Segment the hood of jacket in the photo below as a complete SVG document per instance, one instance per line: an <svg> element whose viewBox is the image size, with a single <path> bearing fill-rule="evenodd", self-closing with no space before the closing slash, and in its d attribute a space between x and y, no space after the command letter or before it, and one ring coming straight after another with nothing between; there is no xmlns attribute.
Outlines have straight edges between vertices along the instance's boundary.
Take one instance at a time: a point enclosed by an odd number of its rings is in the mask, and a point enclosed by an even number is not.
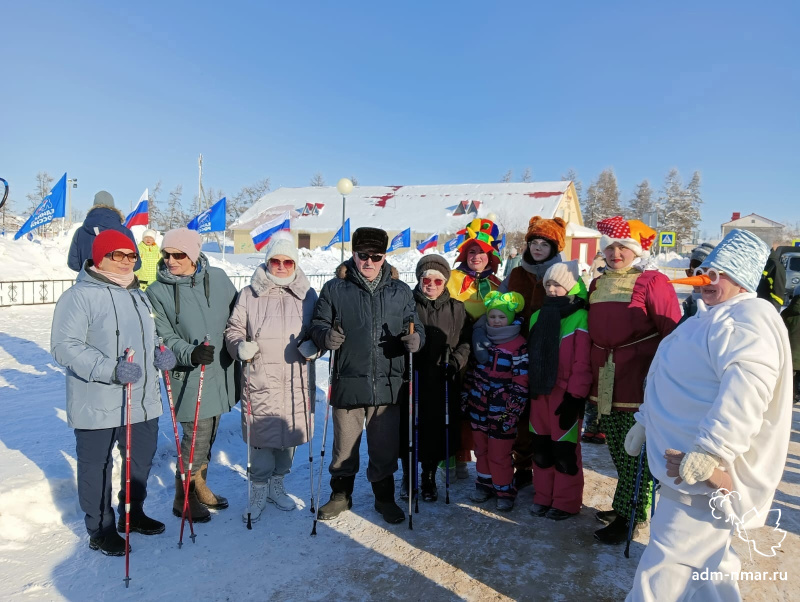
<svg viewBox="0 0 800 602"><path fill-rule="evenodd" d="M301 300L305 298L311 286L307 277L298 265L295 269L295 279L287 285L282 287L270 279L266 271L266 264L261 263L256 269L251 279L250 285L256 297L266 296L273 288L285 288L297 298Z"/></svg>
<svg viewBox="0 0 800 602"><path fill-rule="evenodd" d="M210 297L210 282L208 270L209 264L207 257L201 252L198 258L196 272L189 275L173 275L168 268L163 260L159 261L157 268L156 279L157 281L173 287L173 291L176 314L176 324L180 322L180 289L183 287L192 287L202 283L204 293L208 307L211 308Z"/></svg>
<svg viewBox="0 0 800 602"><path fill-rule="evenodd" d="M110 229L119 230L124 218L121 212L116 208L104 205L98 205L90 209L86 216L83 223L82 228L94 236L96 227L101 230L106 229Z"/></svg>

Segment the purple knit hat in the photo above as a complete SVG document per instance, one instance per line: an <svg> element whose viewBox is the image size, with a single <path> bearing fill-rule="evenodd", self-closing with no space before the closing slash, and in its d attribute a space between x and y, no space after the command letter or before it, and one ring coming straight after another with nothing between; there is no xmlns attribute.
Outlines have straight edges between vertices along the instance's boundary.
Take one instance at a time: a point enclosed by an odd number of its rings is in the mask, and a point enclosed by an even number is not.
<svg viewBox="0 0 800 602"><path fill-rule="evenodd" d="M184 227L171 230L165 233L162 242L161 249L169 248L173 248L186 253L192 263L197 263L198 258L201 251L202 241L201 237L198 232Z"/></svg>

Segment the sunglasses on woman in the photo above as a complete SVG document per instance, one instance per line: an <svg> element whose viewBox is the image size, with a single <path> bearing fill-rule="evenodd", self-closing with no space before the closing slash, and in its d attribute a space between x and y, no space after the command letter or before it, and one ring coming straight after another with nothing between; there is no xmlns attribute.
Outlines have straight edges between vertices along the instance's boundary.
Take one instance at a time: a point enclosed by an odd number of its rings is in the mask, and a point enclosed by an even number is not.
<svg viewBox="0 0 800 602"><path fill-rule="evenodd" d="M717 284L720 279L720 275L724 274L724 271L713 268L705 268L699 267L694 270L693 275L696 276L705 275L711 280L710 284Z"/></svg>
<svg viewBox="0 0 800 602"><path fill-rule="evenodd" d="M113 251L113 252L106 254L105 257L110 258L116 262L122 262L124 258L131 262L135 262L138 258L138 253L135 252L131 253L125 253L121 251Z"/></svg>
<svg viewBox="0 0 800 602"><path fill-rule="evenodd" d="M295 261L291 259L283 260L275 258L270 258L269 260L270 266L277 268L283 267L285 269L293 269L295 265Z"/></svg>
<svg viewBox="0 0 800 602"><path fill-rule="evenodd" d="M178 261L184 260L187 256L187 254L183 252L171 252L161 251L162 258L167 261L171 257Z"/></svg>
<svg viewBox="0 0 800 602"><path fill-rule="evenodd" d="M444 280L440 278L424 277L423 276L422 281L423 285L429 285L433 284L438 287L443 285L444 284Z"/></svg>
<svg viewBox="0 0 800 602"><path fill-rule="evenodd" d="M372 254L361 252L357 252L357 255L361 261L366 261L369 259L374 263L378 263L383 259L384 255L382 254Z"/></svg>

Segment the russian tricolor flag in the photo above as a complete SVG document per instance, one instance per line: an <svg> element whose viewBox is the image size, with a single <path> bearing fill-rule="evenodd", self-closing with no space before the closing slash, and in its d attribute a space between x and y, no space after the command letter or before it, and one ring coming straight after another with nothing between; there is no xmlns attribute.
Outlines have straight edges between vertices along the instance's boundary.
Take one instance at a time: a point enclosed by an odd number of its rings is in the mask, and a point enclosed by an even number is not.
<svg viewBox="0 0 800 602"><path fill-rule="evenodd" d="M278 217L259 226L250 232L256 250L260 251L269 241L274 234L280 231L290 231L291 218L290 213L286 211Z"/></svg>
<svg viewBox="0 0 800 602"><path fill-rule="evenodd" d="M417 250L424 253L427 249L436 248L438 244L438 233L425 240L417 246Z"/></svg>
<svg viewBox="0 0 800 602"><path fill-rule="evenodd" d="M148 203L148 189L145 189L139 200L139 201L134 211L127 216L124 225L128 228L138 225L147 226L149 222Z"/></svg>

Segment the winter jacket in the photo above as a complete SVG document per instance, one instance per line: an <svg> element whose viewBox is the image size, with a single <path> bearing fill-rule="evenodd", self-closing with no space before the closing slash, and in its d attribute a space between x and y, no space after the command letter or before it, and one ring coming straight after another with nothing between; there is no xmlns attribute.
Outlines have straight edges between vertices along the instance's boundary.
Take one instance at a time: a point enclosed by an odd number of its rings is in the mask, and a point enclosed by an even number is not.
<svg viewBox="0 0 800 602"><path fill-rule="evenodd" d="M766 300L770 302L776 310L780 312L784 302L786 283L786 269L780 258L781 256L781 249L775 249L771 253L766 263L756 291L758 298Z"/></svg>
<svg viewBox="0 0 800 602"><path fill-rule="evenodd" d="M478 291L477 282L473 277L456 268L452 272L447 284L447 289L451 297L456 300L463 302L467 312L473 320L476 320L485 314L485 308L483 304L483 298ZM500 284L500 280L493 274L484 280L488 281L492 291L497 290Z"/></svg>
<svg viewBox="0 0 800 602"><path fill-rule="evenodd" d="M153 305L157 333L177 357L177 366L171 372L171 386L178 419L182 422L193 422L201 367L192 365L191 354L196 346L202 344L206 334L210 335L210 344L215 347L213 364L206 365L199 418L204 419L218 416L230 410L237 402L238 368L225 346L224 331L236 299L236 289L223 270L209 266L207 257L201 253L198 260L198 270L191 276L173 276L162 260L158 263L157 281L148 286L146 293Z"/></svg>
<svg viewBox="0 0 800 602"><path fill-rule="evenodd" d="M56 304L51 331L51 352L56 362L66 369L66 399L68 424L71 428L92 430L118 427L125 424L125 385L113 382L115 367L127 348L134 350L133 360L142 367L143 377L132 385L131 422L136 423L161 416L162 408L157 371L153 365L156 338L151 305L145 294L139 288L136 280L126 289L87 269L92 264L90 259L77 276L76 284L63 293Z"/></svg>
<svg viewBox="0 0 800 602"><path fill-rule="evenodd" d="M246 407L245 402L249 401L253 418L251 424L251 445L256 447L279 448L295 447L309 441L309 425L313 426L313 418L316 387L313 361L309 362L297 349L298 343L304 339L312 318L317 296L301 269L297 267L295 279L287 286L276 285L268 276L264 263L256 269L250 284L240 292L225 331L225 340L230 357L237 358L239 342L251 340L258 344L258 351L250 364L248 380L243 383L242 432L246 441Z"/></svg>
<svg viewBox="0 0 800 602"><path fill-rule="evenodd" d="M104 205L95 205L87 214L82 226L75 231L68 254L68 267L74 271L79 272L87 260L92 258L91 251L95 236L104 230L113 229L125 234L132 241L131 250L137 250L137 244L131 231L123 225L124 217L116 208ZM134 270L139 270L141 266L141 259L137 259Z"/></svg>
<svg viewBox="0 0 800 602"><path fill-rule="evenodd" d="M452 299L446 289L438 299L431 300L424 296L417 286L413 292L416 303L416 309L426 334L426 343L414 356L414 363L419 412L420 462L437 462L445 458L445 361L446 349L450 350L449 362L457 372L447 383L449 419L449 445L451 452L458 449L460 392L462 387L461 373L467 364L470 352L471 322L463 303ZM408 439L407 435L408 421L404 419L401 423L401 445L407 446Z"/></svg>
<svg viewBox="0 0 800 602"><path fill-rule="evenodd" d="M147 286L156 280L157 265L161 258L160 250L157 244L149 245L141 241L138 245L138 251L141 262L141 269L135 272L142 289L146 290Z"/></svg>
<svg viewBox="0 0 800 602"><path fill-rule="evenodd" d="M712 490L704 483L675 485L673 477L667 477L664 454L669 448L689 453L697 446L720 459L720 464L732 477L732 490L738 494L728 497L734 511L748 529L763 525L786 462L792 423L792 373L789 340L779 316L765 300L757 299L755 293L743 293L710 308L698 300L698 313L661 342L648 373L645 400L635 417L645 427L650 470L662 485L684 494L711 496ZM713 520L709 510L708 521Z"/></svg>
<svg viewBox="0 0 800 602"><path fill-rule="evenodd" d="M607 269L603 275L592 282L589 293L589 333L592 340L591 359L594 379L590 400L597 404L598 381L601 367L605 365L612 352L615 369L612 402L612 409L619 411L636 411L643 400L645 379L652 359L661 340L674 330L681 316L680 308L674 288L665 275L655 270L640 271L636 266L625 270L618 271Z"/></svg>
<svg viewBox="0 0 800 602"><path fill-rule="evenodd" d="M793 365L795 371L800 370L800 296L794 296L785 310L781 313L781 317L788 331Z"/></svg>
<svg viewBox="0 0 800 602"><path fill-rule="evenodd" d="M532 263L527 260L530 254L526 251L519 267L515 268L507 278L503 281L498 290L505 292L513 291L522 295L525 301L524 307L518 316L522 319L523 329L523 334L527 333L529 322L533 313L542 307L546 294L544 288L543 277L549 267L562 261L561 256L557 255L551 259L540 263Z"/></svg>
<svg viewBox="0 0 800 602"><path fill-rule="evenodd" d="M507 342L489 346L490 360L488 364L480 364L472 360L465 379L465 386L461 404L465 406L473 429L487 433L489 437L497 439L515 439L520 416L526 406L528 398L528 360L527 343L523 336L519 335Z"/></svg>
<svg viewBox="0 0 800 602"><path fill-rule="evenodd" d="M334 278L324 284L314 314L310 335L320 351L325 349L325 335L338 319L347 339L335 353L333 372L331 405L335 408L345 408L389 405L397 403L402 390L404 395L408 389L402 387L407 355L401 338L408 322L413 319L415 330L420 336L420 346L425 344L425 330L417 314L414 299L410 288L398 278L398 272L388 264L384 262L376 290L371 293L359 275L352 257L338 267Z"/></svg>

